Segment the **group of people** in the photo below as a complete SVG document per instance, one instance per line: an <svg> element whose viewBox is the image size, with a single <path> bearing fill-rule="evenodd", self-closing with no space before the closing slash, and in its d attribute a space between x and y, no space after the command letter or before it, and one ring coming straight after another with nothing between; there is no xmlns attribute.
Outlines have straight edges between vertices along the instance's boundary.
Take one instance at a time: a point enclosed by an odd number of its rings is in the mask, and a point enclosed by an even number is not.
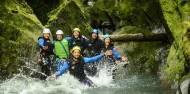
<svg viewBox="0 0 190 94"><path fill-rule="evenodd" d="M64 39L64 34L62 30L57 30L56 33L56 40L51 42L50 37L50 29L46 28L44 29L43 30L43 36L38 38L38 43L40 50L40 56L38 59L38 64L40 65L42 74L44 74L39 78L43 80L46 79L49 75L53 79L55 79L63 74L68 70L70 73L72 75L82 83L86 85L91 86L92 85L92 81L88 78L86 76L85 71L93 76L95 75L97 71L97 67L94 63L101 59L102 57L107 58L108 62L110 60L115 63L115 59L125 61L128 59L125 57L121 57L118 53L111 41L110 35L107 34L103 36L103 40L100 39L98 33L98 29L94 29L89 33L90 37L90 39L88 39L82 35L81 35L80 31L81 32L79 28L74 28L72 37L65 37Z"/></svg>

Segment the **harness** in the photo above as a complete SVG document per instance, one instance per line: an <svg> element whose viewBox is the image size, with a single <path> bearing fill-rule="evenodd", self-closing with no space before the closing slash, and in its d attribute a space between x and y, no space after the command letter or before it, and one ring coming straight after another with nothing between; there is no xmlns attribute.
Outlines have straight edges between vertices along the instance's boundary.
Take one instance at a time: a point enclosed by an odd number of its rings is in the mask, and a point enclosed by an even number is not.
<svg viewBox="0 0 190 94"><path fill-rule="evenodd" d="M115 59L113 55L114 54L102 57L105 59L103 60L107 60L109 62L115 62ZM106 48L103 49L103 52L105 52L109 50L112 50L114 47L112 44L110 45Z"/></svg>
<svg viewBox="0 0 190 94"><path fill-rule="evenodd" d="M81 37L82 38L72 38L71 41L71 47L77 46L81 47L82 51L84 51L85 43L85 39Z"/></svg>
<svg viewBox="0 0 190 94"><path fill-rule="evenodd" d="M85 79L86 76L84 72L84 60L82 56L80 58L79 56L79 61L77 61L73 60L73 56L71 56L71 57L68 61L70 74L71 74L75 77L81 81L84 79Z"/></svg>
<svg viewBox="0 0 190 94"><path fill-rule="evenodd" d="M101 53L102 47L102 45L101 40L98 39L94 40L90 39L87 46L87 52L86 53L88 57L95 56Z"/></svg>

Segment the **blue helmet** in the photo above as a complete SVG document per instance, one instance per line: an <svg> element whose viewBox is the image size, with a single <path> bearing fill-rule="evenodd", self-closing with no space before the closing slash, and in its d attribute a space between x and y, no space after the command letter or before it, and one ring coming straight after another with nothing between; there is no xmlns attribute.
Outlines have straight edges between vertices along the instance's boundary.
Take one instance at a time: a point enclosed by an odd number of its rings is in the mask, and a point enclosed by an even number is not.
<svg viewBox="0 0 190 94"><path fill-rule="evenodd" d="M103 36L104 41L106 38L110 38L110 36L111 35L107 34Z"/></svg>
<svg viewBox="0 0 190 94"><path fill-rule="evenodd" d="M98 34L98 29L92 29L91 33L95 33Z"/></svg>

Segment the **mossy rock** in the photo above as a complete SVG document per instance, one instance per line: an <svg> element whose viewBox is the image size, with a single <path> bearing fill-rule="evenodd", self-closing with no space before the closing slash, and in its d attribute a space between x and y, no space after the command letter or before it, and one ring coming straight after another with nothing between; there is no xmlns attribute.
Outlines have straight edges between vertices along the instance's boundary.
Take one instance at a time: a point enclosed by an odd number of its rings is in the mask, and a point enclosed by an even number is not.
<svg viewBox="0 0 190 94"><path fill-rule="evenodd" d="M161 77L162 80L165 80L167 85L172 85L170 84L174 83L173 79L181 79L184 75L185 70L183 69L185 69L184 66L185 62L185 58L182 51L177 48L175 43L173 43L170 49L167 59L166 65L164 69L164 71Z"/></svg>
<svg viewBox="0 0 190 94"><path fill-rule="evenodd" d="M49 19L48 17L48 13L54 9L58 6L61 0L25 0L27 3L32 9L34 13L44 26L45 25L46 25Z"/></svg>
<svg viewBox="0 0 190 94"><path fill-rule="evenodd" d="M11 75L17 72L18 72L21 62L22 60L22 64L25 64L26 61L23 60L26 58L30 58L28 59L34 60L34 58L36 50L35 47L37 43L37 37L42 29L43 25L42 27L41 23L36 17L31 9L24 0L2 0L0 4L0 44L1 48L0 49L0 63L1 61L0 68L1 72L0 73L0 78L3 78Z"/></svg>
<svg viewBox="0 0 190 94"><path fill-rule="evenodd" d="M159 24L162 20L161 11L159 4L159 0L149 0L145 1L133 0L116 0L112 1L102 0L96 0L95 4L94 5L90 11L92 10L93 14L97 14L95 15L90 15L95 17L90 17L95 19L100 19L104 21L111 18L111 19L116 26L118 27L127 26L125 25L130 25L137 26L145 28L154 28L155 25L161 25ZM109 16L108 15L106 19L104 16L106 15L103 15L103 17L101 12L107 13ZM94 9L99 10L97 11L93 11Z"/></svg>
<svg viewBox="0 0 190 94"><path fill-rule="evenodd" d="M52 30L53 34L55 34L56 30L60 29L63 30L64 33L68 36L68 35L71 36L72 34L72 30L77 27L81 29L81 33L84 35L88 36L89 32L91 29L90 25L88 24L85 16L84 15L83 9L79 6L77 1L69 0L70 1L65 1L63 0L58 7L59 8L54 9L50 14L49 12L49 18L50 18L47 25L45 26L48 27Z"/></svg>
<svg viewBox="0 0 190 94"><path fill-rule="evenodd" d="M187 29L190 25L189 20L190 11L189 13L190 7L190 2L186 0L160 0L160 4L162 9L163 16L165 21L165 28L166 26L174 38L174 42L171 48L167 59L167 63L163 76L163 80L166 80L172 83L169 84L173 84L172 80L175 79L177 74L180 78L179 79L183 78L183 76L188 75L188 74L190 70L189 62L190 60L190 43L188 34Z"/></svg>
<svg viewBox="0 0 190 94"><path fill-rule="evenodd" d="M159 65L162 63L164 63L163 60L164 59L161 54L163 52L165 52L165 59L167 55L167 48L168 44L161 42L130 42L128 43L115 43L117 44L117 48L124 49L126 50L124 51L119 51L119 53L123 53L121 54L126 55L131 63L136 66L137 70L146 71L152 73L157 73L159 70ZM141 33L148 34L152 33L149 30L133 26L126 26L119 30L118 30L116 34L137 33Z"/></svg>

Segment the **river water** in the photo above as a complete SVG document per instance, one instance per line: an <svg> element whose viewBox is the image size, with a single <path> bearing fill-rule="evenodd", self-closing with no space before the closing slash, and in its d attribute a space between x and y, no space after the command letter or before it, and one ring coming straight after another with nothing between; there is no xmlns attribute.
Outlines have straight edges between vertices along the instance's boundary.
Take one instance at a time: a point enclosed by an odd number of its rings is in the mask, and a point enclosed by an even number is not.
<svg viewBox="0 0 190 94"><path fill-rule="evenodd" d="M117 67L118 67L118 71L117 73L116 80L112 80L112 77L107 73L105 68L101 69L101 70L98 76L94 77L89 77L94 83L97 87L90 87L83 85L74 78L73 76L69 75L69 73L65 74L57 79L58 80L50 81L52 80L43 81L21 74L23 73L15 75L12 79L8 79L0 84L0 94L174 94L176 90L173 90L169 88L163 87L159 84L159 79L157 75L150 74L140 73L136 70L134 66L130 66L130 65L125 68L122 67L123 63L119 63Z"/></svg>

